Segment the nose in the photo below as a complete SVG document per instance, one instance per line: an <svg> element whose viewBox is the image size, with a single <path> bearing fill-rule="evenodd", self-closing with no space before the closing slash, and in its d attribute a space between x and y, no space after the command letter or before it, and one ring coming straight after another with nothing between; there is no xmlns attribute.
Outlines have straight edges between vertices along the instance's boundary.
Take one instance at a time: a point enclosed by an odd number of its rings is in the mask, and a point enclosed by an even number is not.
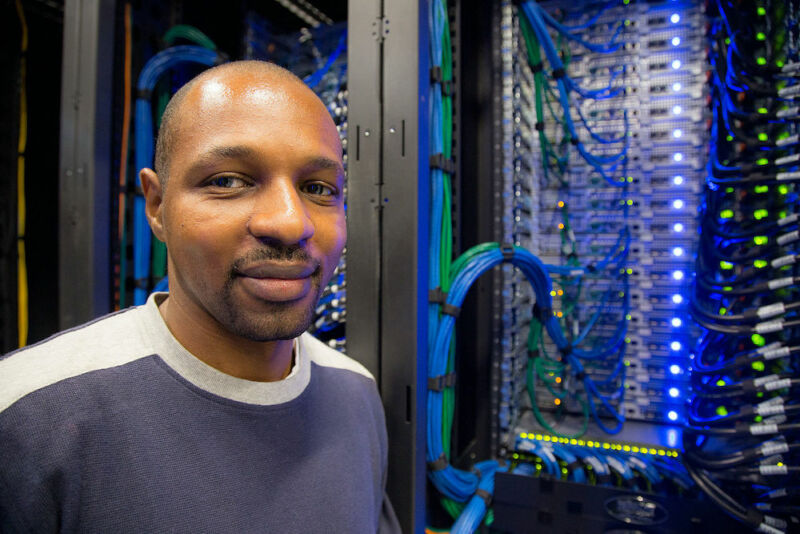
<svg viewBox="0 0 800 534"><path fill-rule="evenodd" d="M314 226L301 196L292 180L286 180L276 179L267 187L257 194L251 215L248 220L248 232L259 240L275 242L285 245L294 245L301 244L312 236L314 232Z"/></svg>

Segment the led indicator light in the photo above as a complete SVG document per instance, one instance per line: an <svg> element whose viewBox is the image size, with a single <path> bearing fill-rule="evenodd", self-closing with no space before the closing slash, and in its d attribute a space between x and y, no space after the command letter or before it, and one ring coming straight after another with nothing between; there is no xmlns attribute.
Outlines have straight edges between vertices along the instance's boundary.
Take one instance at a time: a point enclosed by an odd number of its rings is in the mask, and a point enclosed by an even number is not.
<svg viewBox="0 0 800 534"><path fill-rule="evenodd" d="M681 66L681 61L677 59L676 59L672 61L671 65L674 70L676 70L680 68Z"/></svg>
<svg viewBox="0 0 800 534"><path fill-rule="evenodd" d="M670 344L670 348L674 351L679 351L682 347L681 343L677 341L672 341Z"/></svg>
<svg viewBox="0 0 800 534"><path fill-rule="evenodd" d="M684 205L684 201L681 199L675 199L672 204L673 208L678 209L682 209Z"/></svg>
<svg viewBox="0 0 800 534"><path fill-rule="evenodd" d="M684 228L684 227L682 223L675 223L673 226L673 231L677 232L678 233L683 232Z"/></svg>
<svg viewBox="0 0 800 534"><path fill-rule="evenodd" d="M673 46L679 46L681 42L681 39L678 37L676 36L672 38L671 42Z"/></svg>
<svg viewBox="0 0 800 534"><path fill-rule="evenodd" d="M682 176L678 175L673 177L673 184L676 185L680 185L683 183L684 179Z"/></svg>
<svg viewBox="0 0 800 534"><path fill-rule="evenodd" d="M680 366L676 364L672 364L669 368L671 374L676 375L680 374L681 370Z"/></svg>
<svg viewBox="0 0 800 534"><path fill-rule="evenodd" d="M679 105L675 105L672 110L673 112L673 114L678 115L682 112L682 107Z"/></svg>
<svg viewBox="0 0 800 534"><path fill-rule="evenodd" d="M674 398L678 397L680 394L680 390L679 392L678 388L672 387L668 390L669 395Z"/></svg>
<svg viewBox="0 0 800 534"><path fill-rule="evenodd" d="M673 279L678 281L683 279L684 278L684 274L682 270L677 270L672 272L672 275Z"/></svg>
<svg viewBox="0 0 800 534"><path fill-rule="evenodd" d="M680 129L677 129L673 130L672 134L674 138L681 138L682 136L682 130Z"/></svg>
<svg viewBox="0 0 800 534"><path fill-rule="evenodd" d="M679 247L674 247L676 248L673 248L672 252L674 256L679 257L683 256L684 252L683 248Z"/></svg>
<svg viewBox="0 0 800 534"><path fill-rule="evenodd" d="M672 297L672 302L676 304L679 304L683 302L683 297L679 294L674 294Z"/></svg>
<svg viewBox="0 0 800 534"><path fill-rule="evenodd" d="M670 410L667 415L668 419L672 421L676 421L678 418L678 414L674 410Z"/></svg>
<svg viewBox="0 0 800 534"><path fill-rule="evenodd" d="M673 327L680 327L682 324L682 320L679 318L676 317L671 319L671 323Z"/></svg>
<svg viewBox="0 0 800 534"><path fill-rule="evenodd" d="M673 91L676 92L680 91L682 88L682 84L678 82L674 82L672 86Z"/></svg>
<svg viewBox="0 0 800 534"><path fill-rule="evenodd" d="M673 159L675 162L679 162L683 160L683 154L681 153L676 153L673 155Z"/></svg>
<svg viewBox="0 0 800 534"><path fill-rule="evenodd" d="M680 15L677 13L673 13L670 17L670 21L674 24L679 22L680 20Z"/></svg>

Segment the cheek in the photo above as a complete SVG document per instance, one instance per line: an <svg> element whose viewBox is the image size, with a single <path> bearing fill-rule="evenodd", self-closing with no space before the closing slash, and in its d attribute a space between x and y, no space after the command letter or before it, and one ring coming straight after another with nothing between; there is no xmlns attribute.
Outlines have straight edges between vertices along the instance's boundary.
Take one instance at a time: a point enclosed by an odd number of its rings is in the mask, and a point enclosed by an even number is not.
<svg viewBox="0 0 800 534"><path fill-rule="evenodd" d="M344 214L343 211L333 216L325 217L315 224L315 237L317 237L317 244L321 250L329 259L329 261L332 265L331 269L335 268L339 257L346 243L346 227Z"/></svg>
<svg viewBox="0 0 800 534"><path fill-rule="evenodd" d="M175 261L180 263L179 268L194 270L203 270L213 265L229 264L232 260L231 255L237 233L236 228L237 224L230 215L219 210L203 209L196 205L189 209L177 209L172 211L167 221L166 233L168 250Z"/></svg>

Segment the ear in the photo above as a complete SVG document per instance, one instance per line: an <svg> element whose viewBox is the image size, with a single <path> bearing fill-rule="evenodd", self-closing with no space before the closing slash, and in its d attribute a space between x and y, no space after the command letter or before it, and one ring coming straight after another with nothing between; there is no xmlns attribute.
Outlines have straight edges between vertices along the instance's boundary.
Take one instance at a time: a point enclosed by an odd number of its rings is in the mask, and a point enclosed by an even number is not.
<svg viewBox="0 0 800 534"><path fill-rule="evenodd" d="M163 192L160 180L155 172L149 168L143 168L139 173L143 194L145 198L145 213L149 224L156 237L163 242L165 241L163 221L162 217L163 197Z"/></svg>

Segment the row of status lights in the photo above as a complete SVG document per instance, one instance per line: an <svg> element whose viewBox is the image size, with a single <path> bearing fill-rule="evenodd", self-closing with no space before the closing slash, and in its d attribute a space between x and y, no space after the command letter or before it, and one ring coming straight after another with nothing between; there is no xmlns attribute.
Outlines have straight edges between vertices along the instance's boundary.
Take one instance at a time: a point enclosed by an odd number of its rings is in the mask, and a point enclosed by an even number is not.
<svg viewBox="0 0 800 534"><path fill-rule="evenodd" d="M573 445L584 447L626 452L661 456L677 458L680 454L677 450L658 448L636 445L624 444L601 441L585 440L573 438L567 438L542 434L521 432L519 438L531 440Z"/></svg>

